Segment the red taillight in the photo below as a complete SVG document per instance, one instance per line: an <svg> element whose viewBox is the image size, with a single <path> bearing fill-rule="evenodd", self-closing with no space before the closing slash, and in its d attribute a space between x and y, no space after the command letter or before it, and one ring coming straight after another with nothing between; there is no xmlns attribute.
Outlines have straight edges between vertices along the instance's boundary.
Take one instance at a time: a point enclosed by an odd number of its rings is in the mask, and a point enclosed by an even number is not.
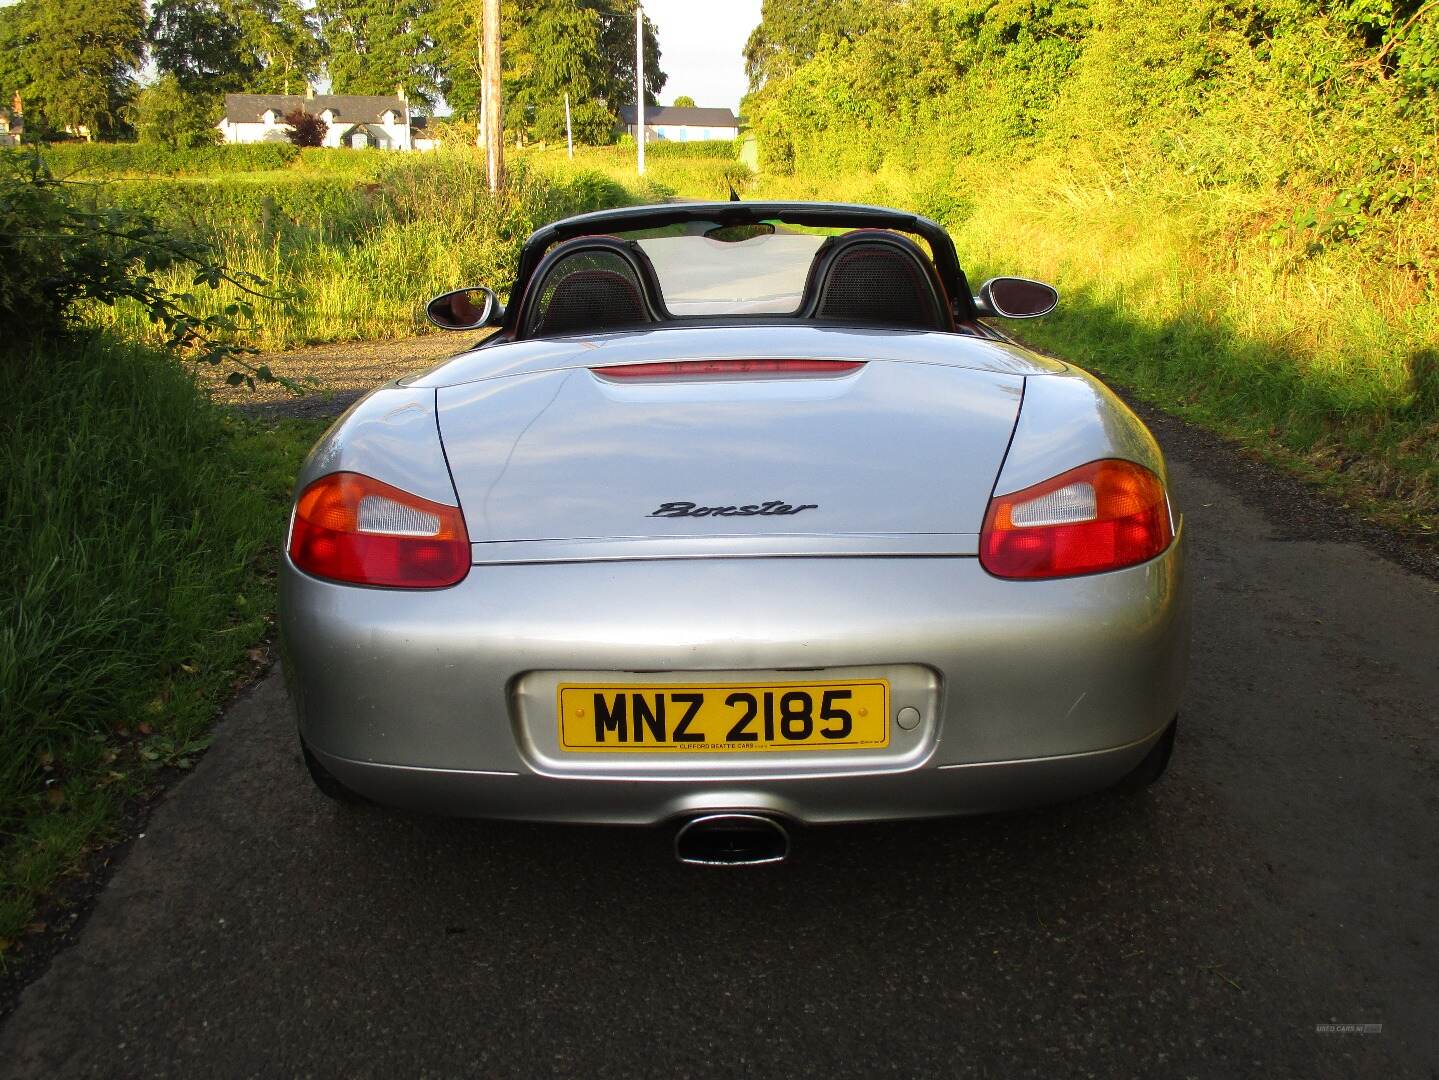
<svg viewBox="0 0 1439 1080"><path fill-rule="evenodd" d="M1027 579L1062 577L1113 570L1147 561L1165 550L1174 538L1164 485L1152 471L1131 462L1110 459L1093 462L1026 489L991 499L980 540L980 564L997 577Z"/></svg>
<svg viewBox="0 0 1439 1080"><path fill-rule="evenodd" d="M409 588L433 588L453 585L465 577L470 567L470 546L460 509L429 501L361 474L342 472L323 477L307 487L296 502L288 551L295 565L308 573L333 580L366 585Z"/></svg>
<svg viewBox="0 0 1439 1080"><path fill-rule="evenodd" d="M723 359L653 362L607 366L590 369L603 378L626 379L658 379L751 376L782 376L798 374L837 374L851 371L863 366L864 361L792 358L788 359Z"/></svg>

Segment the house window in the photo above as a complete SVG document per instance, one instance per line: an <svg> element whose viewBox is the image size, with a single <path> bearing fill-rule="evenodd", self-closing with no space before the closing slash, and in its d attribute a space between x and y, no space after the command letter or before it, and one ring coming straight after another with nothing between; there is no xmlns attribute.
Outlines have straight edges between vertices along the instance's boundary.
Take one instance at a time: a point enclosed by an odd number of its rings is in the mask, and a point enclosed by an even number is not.
<svg viewBox="0 0 1439 1080"><path fill-rule="evenodd" d="M679 130L679 137L681 142L687 142L688 138L689 129L682 126Z"/></svg>

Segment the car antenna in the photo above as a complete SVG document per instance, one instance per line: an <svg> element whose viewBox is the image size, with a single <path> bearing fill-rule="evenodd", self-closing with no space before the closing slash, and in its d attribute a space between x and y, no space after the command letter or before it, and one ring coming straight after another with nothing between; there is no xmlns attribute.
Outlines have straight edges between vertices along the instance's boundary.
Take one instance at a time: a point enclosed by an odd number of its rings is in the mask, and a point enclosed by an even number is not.
<svg viewBox="0 0 1439 1080"><path fill-rule="evenodd" d="M733 202L737 202L741 201L739 196L732 183L729 183L729 201Z"/></svg>

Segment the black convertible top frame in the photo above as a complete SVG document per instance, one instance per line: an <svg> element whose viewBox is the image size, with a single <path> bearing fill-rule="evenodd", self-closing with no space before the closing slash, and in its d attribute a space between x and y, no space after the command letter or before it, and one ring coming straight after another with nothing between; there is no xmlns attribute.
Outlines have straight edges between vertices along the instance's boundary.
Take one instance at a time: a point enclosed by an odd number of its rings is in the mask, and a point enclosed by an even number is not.
<svg viewBox="0 0 1439 1080"><path fill-rule="evenodd" d="M928 243L936 271L958 321L970 321L979 318L972 295L952 240L942 226L929 218L889 208L850 204L799 202L756 202L684 203L630 207L593 212L556 221L533 232L522 249L504 320L504 328L510 332L522 306L519 302L548 250L556 243L581 236L604 235L659 228L690 222L712 222L725 227L769 221L808 227L888 229L917 235Z"/></svg>

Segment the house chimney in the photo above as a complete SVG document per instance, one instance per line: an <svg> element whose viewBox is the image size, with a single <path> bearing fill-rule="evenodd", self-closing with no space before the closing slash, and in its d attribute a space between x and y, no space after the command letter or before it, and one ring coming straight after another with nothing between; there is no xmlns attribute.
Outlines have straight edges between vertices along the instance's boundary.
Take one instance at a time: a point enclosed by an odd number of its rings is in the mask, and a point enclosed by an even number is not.
<svg viewBox="0 0 1439 1080"><path fill-rule="evenodd" d="M13 94L12 105L12 111L15 116L19 116L23 114L22 98L18 90Z"/></svg>
<svg viewBox="0 0 1439 1080"><path fill-rule="evenodd" d="M306 91L306 100L313 100L315 96L315 93L313 85L307 82Z"/></svg>
<svg viewBox="0 0 1439 1080"><path fill-rule="evenodd" d="M396 90L397 97L402 101L407 101L407 95L403 84L398 84Z"/></svg>

